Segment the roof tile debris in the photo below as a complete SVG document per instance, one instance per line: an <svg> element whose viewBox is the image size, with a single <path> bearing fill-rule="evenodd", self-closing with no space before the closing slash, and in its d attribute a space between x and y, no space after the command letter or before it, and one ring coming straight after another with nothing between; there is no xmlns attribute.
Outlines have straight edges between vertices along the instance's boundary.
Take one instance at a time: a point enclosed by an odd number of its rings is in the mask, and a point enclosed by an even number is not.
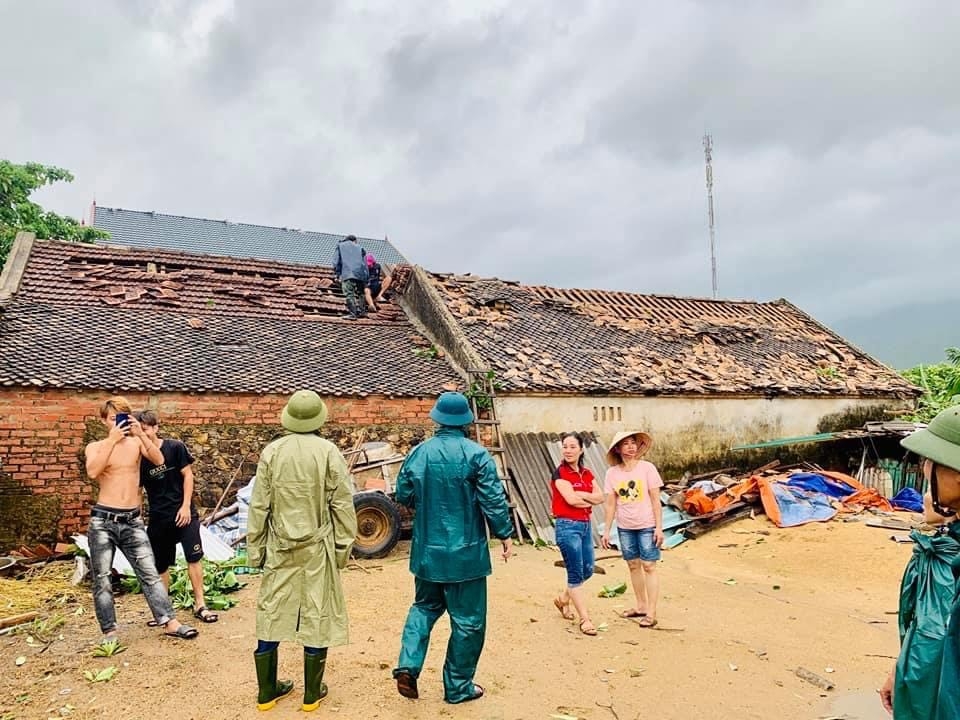
<svg viewBox="0 0 960 720"><path fill-rule="evenodd" d="M914 397L919 390L889 368L870 357L783 299L773 302L721 301L593 290L569 290L472 277L434 274L432 279L476 351L495 369L506 391L637 394L722 393Z"/></svg>
<svg viewBox="0 0 960 720"><path fill-rule="evenodd" d="M346 308L330 269L272 262L240 260L166 251L141 250L36 240L17 293L0 311L0 386L26 385L148 391L291 392L306 386L324 394L430 396L460 379L446 361L415 351L430 343L418 334L396 303L382 303L381 311L357 322L340 319Z"/></svg>

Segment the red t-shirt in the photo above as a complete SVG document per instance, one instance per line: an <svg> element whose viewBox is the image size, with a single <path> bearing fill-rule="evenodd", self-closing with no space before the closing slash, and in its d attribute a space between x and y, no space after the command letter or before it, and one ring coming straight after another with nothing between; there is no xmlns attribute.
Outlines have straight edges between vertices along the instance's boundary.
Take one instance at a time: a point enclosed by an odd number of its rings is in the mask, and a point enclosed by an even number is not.
<svg viewBox="0 0 960 720"><path fill-rule="evenodd" d="M554 517L589 522L591 517L592 507L580 508L574 507L568 504L556 487L556 480L561 479L570 482L574 491L593 492L594 484L594 476L588 468L583 468L579 471L572 468L564 461L555 471L551 479L552 501L552 509Z"/></svg>

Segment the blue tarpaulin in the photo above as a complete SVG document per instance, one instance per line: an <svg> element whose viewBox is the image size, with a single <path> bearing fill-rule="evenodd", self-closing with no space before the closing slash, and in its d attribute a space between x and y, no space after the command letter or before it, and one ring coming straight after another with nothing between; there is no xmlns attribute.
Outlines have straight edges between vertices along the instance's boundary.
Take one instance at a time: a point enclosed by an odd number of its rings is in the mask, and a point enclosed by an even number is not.
<svg viewBox="0 0 960 720"><path fill-rule="evenodd" d="M780 527L790 527L812 522L830 520L836 515L837 511L830 503L830 497L820 492L807 490L800 486L777 482L769 482L767 485L776 503L776 509L769 507L764 497L764 506L767 513Z"/></svg>
<svg viewBox="0 0 960 720"><path fill-rule="evenodd" d="M815 473L796 473L791 475L786 484L792 486L801 488L816 493L820 493L835 498L842 498L853 494L857 489L841 481Z"/></svg>
<svg viewBox="0 0 960 720"><path fill-rule="evenodd" d="M914 487L905 487L891 499L891 503L895 508L907 510L915 512L923 512L923 497Z"/></svg>

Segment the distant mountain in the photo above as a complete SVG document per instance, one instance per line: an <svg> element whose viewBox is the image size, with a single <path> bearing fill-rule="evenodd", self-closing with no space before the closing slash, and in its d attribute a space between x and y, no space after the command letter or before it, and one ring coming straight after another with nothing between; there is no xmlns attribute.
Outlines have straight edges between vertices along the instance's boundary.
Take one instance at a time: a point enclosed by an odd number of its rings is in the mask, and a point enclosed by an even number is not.
<svg viewBox="0 0 960 720"><path fill-rule="evenodd" d="M902 370L920 364L931 364L945 361L944 348L960 346L960 320L958 316L959 300L930 303L906 305L873 314L826 322L833 330L877 359L896 369Z"/></svg>

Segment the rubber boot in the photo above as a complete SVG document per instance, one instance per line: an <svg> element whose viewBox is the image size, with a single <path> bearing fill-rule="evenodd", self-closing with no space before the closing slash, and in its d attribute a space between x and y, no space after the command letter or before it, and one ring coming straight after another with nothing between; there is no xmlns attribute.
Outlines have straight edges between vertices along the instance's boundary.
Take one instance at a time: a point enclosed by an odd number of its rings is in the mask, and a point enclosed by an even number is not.
<svg viewBox="0 0 960 720"><path fill-rule="evenodd" d="M328 689L323 680L327 655L327 648L322 648L319 653L313 654L304 651L304 693L302 711L311 712L318 708L321 700L327 695Z"/></svg>
<svg viewBox="0 0 960 720"><path fill-rule="evenodd" d="M278 699L290 693L293 688L293 681L277 681L278 650L274 649L267 652L254 654L258 685L257 709L261 711L271 710L275 705Z"/></svg>

